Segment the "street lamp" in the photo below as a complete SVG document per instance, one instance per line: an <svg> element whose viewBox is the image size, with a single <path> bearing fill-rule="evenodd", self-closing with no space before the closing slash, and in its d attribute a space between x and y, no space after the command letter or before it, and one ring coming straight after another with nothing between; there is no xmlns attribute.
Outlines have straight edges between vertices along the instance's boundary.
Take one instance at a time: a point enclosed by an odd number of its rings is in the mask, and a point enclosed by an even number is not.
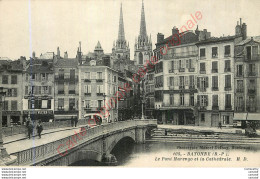
<svg viewBox="0 0 260 179"><path fill-rule="evenodd" d="M4 92L4 88L2 87L0 87L0 151L1 149L0 154L0 166L6 165L10 165L10 164L15 162L15 161L14 157L12 160L11 158L7 152L3 145L3 139L2 132L3 134L2 125L2 112L3 108L2 108L4 101L4 99L3 101L5 94L6 96L6 92Z"/></svg>
<svg viewBox="0 0 260 179"><path fill-rule="evenodd" d="M103 106L105 106L105 102L106 94L104 93L103 92L104 104ZM104 115L104 117L105 117L105 116ZM107 120L107 122L108 122L108 121Z"/></svg>

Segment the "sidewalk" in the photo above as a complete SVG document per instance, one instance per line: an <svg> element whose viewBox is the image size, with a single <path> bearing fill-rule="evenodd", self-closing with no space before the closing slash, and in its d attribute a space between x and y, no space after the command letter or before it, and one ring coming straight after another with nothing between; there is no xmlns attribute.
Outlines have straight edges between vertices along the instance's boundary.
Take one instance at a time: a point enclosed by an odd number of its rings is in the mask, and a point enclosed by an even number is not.
<svg viewBox="0 0 260 179"><path fill-rule="evenodd" d="M245 133L245 129L237 128L230 128L222 127L222 129L215 127L198 126L191 126L179 125L165 124L161 124L163 125L158 125L158 128L169 129L185 129L197 131L211 131L219 133L237 133L237 131L241 131L243 135ZM260 134L260 130L257 130L257 134L259 135Z"/></svg>
<svg viewBox="0 0 260 179"><path fill-rule="evenodd" d="M22 140L29 140L27 136L27 131L26 134L20 134L9 136L3 136L3 144L7 144ZM44 135L53 133L58 132L69 130L75 129L79 128L83 126L84 126L88 125L86 124L82 125L78 125L77 127L71 127L59 128L44 130L43 131L41 135L44 136ZM35 130L35 134L32 136L38 138L37 133ZM32 140L32 137L31 138Z"/></svg>

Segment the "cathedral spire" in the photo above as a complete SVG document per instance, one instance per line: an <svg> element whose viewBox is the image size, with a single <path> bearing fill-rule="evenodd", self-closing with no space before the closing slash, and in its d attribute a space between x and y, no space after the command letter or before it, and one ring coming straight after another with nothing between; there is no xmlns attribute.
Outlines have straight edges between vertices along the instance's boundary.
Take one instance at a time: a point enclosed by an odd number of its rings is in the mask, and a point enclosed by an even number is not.
<svg viewBox="0 0 260 179"><path fill-rule="evenodd" d="M146 37L147 34L146 29L145 14L144 9L144 5L143 0L142 1L141 18L140 29L140 36L142 36Z"/></svg>
<svg viewBox="0 0 260 179"><path fill-rule="evenodd" d="M123 17L122 4L121 2L120 14L119 27L118 36L118 40L125 40L124 26Z"/></svg>

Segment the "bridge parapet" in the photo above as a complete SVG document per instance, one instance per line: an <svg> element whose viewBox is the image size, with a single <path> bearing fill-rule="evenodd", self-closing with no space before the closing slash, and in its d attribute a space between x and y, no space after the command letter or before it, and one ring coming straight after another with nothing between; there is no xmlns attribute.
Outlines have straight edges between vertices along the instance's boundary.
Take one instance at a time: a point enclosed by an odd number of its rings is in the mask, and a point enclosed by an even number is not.
<svg viewBox="0 0 260 179"><path fill-rule="evenodd" d="M157 120L153 120L137 120L121 121L113 123L104 124L99 126L95 126L90 128L87 126L82 127L80 131L78 131L78 136L73 133L71 135L62 137L58 140L51 141L48 143L24 150L16 152L10 154L17 157L17 164L22 166L27 165L42 165L47 164L62 157L65 157L71 153L87 145L112 134L121 132L125 130L136 129L136 142L144 142L145 136L140 129L150 126L157 126Z"/></svg>

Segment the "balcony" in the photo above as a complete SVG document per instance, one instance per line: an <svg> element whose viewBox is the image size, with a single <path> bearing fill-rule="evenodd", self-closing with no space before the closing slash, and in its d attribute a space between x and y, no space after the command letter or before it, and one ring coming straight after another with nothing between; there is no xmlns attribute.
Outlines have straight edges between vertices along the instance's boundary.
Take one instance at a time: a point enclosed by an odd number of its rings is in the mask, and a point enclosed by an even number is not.
<svg viewBox="0 0 260 179"><path fill-rule="evenodd" d="M236 92L239 93L243 93L244 91L244 89L241 89L240 88L236 89Z"/></svg>
<svg viewBox="0 0 260 179"><path fill-rule="evenodd" d="M254 55L247 57L245 54L244 59L246 61L251 61L260 60L260 55L258 54L252 54Z"/></svg>
<svg viewBox="0 0 260 179"><path fill-rule="evenodd" d="M69 94L75 94L75 90L69 90Z"/></svg>
<svg viewBox="0 0 260 179"><path fill-rule="evenodd" d="M189 89L195 89L195 88L194 84L193 86L189 86Z"/></svg>
<svg viewBox="0 0 260 179"><path fill-rule="evenodd" d="M229 106L225 106L225 110L232 110L232 106L231 106L227 105Z"/></svg>
<svg viewBox="0 0 260 179"><path fill-rule="evenodd" d="M206 92L206 88L200 88L198 89L202 92Z"/></svg>
<svg viewBox="0 0 260 179"><path fill-rule="evenodd" d="M250 112L256 112L256 107L250 106L252 107L247 107L247 111Z"/></svg>
<svg viewBox="0 0 260 179"><path fill-rule="evenodd" d="M241 73L237 72L239 73L236 73L236 77L243 77L243 73L239 72Z"/></svg>
<svg viewBox="0 0 260 179"><path fill-rule="evenodd" d="M217 87L212 87L212 91L218 91L220 89Z"/></svg>
<svg viewBox="0 0 260 179"><path fill-rule="evenodd" d="M193 57L197 56L197 51L187 51L189 52L175 53L171 54L167 54L163 56L163 59L175 59L180 58L191 57L195 56Z"/></svg>
<svg viewBox="0 0 260 179"><path fill-rule="evenodd" d="M174 69L170 69L172 70L169 70L169 73L174 73Z"/></svg>
<svg viewBox="0 0 260 179"><path fill-rule="evenodd" d="M85 96L91 96L91 93L84 93Z"/></svg>
<svg viewBox="0 0 260 179"><path fill-rule="evenodd" d="M64 94L64 90L62 91L58 91L58 94Z"/></svg>
<svg viewBox="0 0 260 179"><path fill-rule="evenodd" d="M231 72L231 68L224 68L224 72Z"/></svg>
<svg viewBox="0 0 260 179"><path fill-rule="evenodd" d="M244 112L245 111L245 107L243 106L239 106L234 109L238 112Z"/></svg>
<svg viewBox="0 0 260 179"><path fill-rule="evenodd" d="M212 110L219 110L219 106L212 106Z"/></svg>
<svg viewBox="0 0 260 179"><path fill-rule="evenodd" d="M218 73L218 69L212 69L211 72L214 73Z"/></svg>
<svg viewBox="0 0 260 179"><path fill-rule="evenodd" d="M206 74L206 71L204 70L200 70L200 74Z"/></svg>
<svg viewBox="0 0 260 179"><path fill-rule="evenodd" d="M206 111L207 110L207 106L200 106L197 108L201 111Z"/></svg>
<svg viewBox="0 0 260 179"><path fill-rule="evenodd" d="M185 68L181 68L180 67L179 72L185 72Z"/></svg>
<svg viewBox="0 0 260 179"><path fill-rule="evenodd" d="M96 82L103 82L103 79L96 79Z"/></svg>
<svg viewBox="0 0 260 179"><path fill-rule="evenodd" d="M195 72L195 68L189 68L189 72Z"/></svg>
<svg viewBox="0 0 260 179"><path fill-rule="evenodd" d="M206 59L206 56L201 56L199 57L201 60Z"/></svg>
<svg viewBox="0 0 260 179"><path fill-rule="evenodd" d="M185 86L179 86L180 91L181 90L185 89Z"/></svg>
<svg viewBox="0 0 260 179"><path fill-rule="evenodd" d="M224 90L227 91L231 91L232 88L230 87L224 87Z"/></svg>
<svg viewBox="0 0 260 179"><path fill-rule="evenodd" d="M84 82L91 82L91 80L89 79L84 79Z"/></svg>
<svg viewBox="0 0 260 179"><path fill-rule="evenodd" d="M96 93L98 97L99 96L103 96L104 93Z"/></svg>
<svg viewBox="0 0 260 179"><path fill-rule="evenodd" d="M212 58L218 58L218 54L212 54Z"/></svg>
<svg viewBox="0 0 260 179"><path fill-rule="evenodd" d="M78 76L73 76L75 77L67 75L62 76L64 75L55 75L55 81L65 81L63 82L77 81L78 80Z"/></svg>
<svg viewBox="0 0 260 179"><path fill-rule="evenodd" d="M229 54L224 54L224 57L231 57L231 56L230 52Z"/></svg>
<svg viewBox="0 0 260 179"><path fill-rule="evenodd" d="M249 71L248 76L256 76L256 72L250 72Z"/></svg>
<svg viewBox="0 0 260 179"><path fill-rule="evenodd" d="M251 94L256 94L256 89L248 89L248 93Z"/></svg>

